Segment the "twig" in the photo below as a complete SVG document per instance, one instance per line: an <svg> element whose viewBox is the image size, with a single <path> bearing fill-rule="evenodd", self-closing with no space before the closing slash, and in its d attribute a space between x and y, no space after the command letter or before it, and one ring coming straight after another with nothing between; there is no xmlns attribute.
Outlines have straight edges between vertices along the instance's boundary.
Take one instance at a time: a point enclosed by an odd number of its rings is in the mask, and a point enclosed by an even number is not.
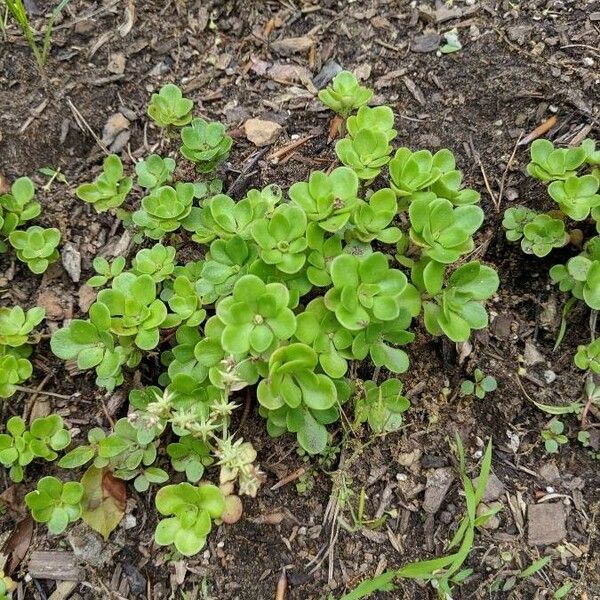
<svg viewBox="0 0 600 600"><path fill-rule="evenodd" d="M505 185L507 176L510 168L515 158L518 146L523 134L521 133L518 138L516 142L511 155L502 176L499 189L498 200L496 208L496 212L499 212L504 192Z"/></svg>
<svg viewBox="0 0 600 600"><path fill-rule="evenodd" d="M271 161L273 164L277 164L282 157L303 145L315 137L315 135L309 135L294 141L287 145L277 150L268 156L267 160Z"/></svg>
<svg viewBox="0 0 600 600"><path fill-rule="evenodd" d="M555 126L557 121L557 117L553 115L545 121L543 122L531 132L527 135L521 139L518 145L527 145L538 138L542 136Z"/></svg>
<svg viewBox="0 0 600 600"><path fill-rule="evenodd" d="M272 491L276 490L293 481L297 479L307 472L307 467L302 467L281 479L270 488L271 492Z"/></svg>
<svg viewBox="0 0 600 600"><path fill-rule="evenodd" d="M226 192L228 196L232 196L237 193L241 193L244 191L243 187L249 177L249 173L263 156L267 152L268 148L263 148L255 153L244 167L239 175L231 185Z"/></svg>
<svg viewBox="0 0 600 600"><path fill-rule="evenodd" d="M287 577L285 568L284 568L278 581L276 591L275 600L285 600L288 586Z"/></svg>
<svg viewBox="0 0 600 600"><path fill-rule="evenodd" d="M69 400L74 397L79 396L79 392L71 395L66 395L55 393L27 387L19 386L14 386L17 391L28 393L36 395L44 395L57 398Z"/></svg>
<svg viewBox="0 0 600 600"><path fill-rule="evenodd" d="M66 100L78 124L81 128L85 127L105 154L110 154L107 148L91 127L73 103L70 98L67 97Z"/></svg>
<svg viewBox="0 0 600 600"><path fill-rule="evenodd" d="M493 204L496 209L496 212L499 212L499 205L495 196L491 189L484 167L479 157L477 158L479 165L484 181L485 186L488 193L489 194Z"/></svg>

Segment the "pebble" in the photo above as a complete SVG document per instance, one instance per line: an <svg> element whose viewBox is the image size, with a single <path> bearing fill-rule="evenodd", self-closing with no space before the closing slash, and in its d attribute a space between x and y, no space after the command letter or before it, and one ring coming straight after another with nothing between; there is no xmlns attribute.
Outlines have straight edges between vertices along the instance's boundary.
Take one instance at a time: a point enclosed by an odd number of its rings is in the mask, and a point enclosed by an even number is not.
<svg viewBox="0 0 600 600"><path fill-rule="evenodd" d="M328 85L333 78L342 70L342 66L334 60L330 60L324 64L319 73L313 78L312 82L316 89L321 89Z"/></svg>
<svg viewBox="0 0 600 600"><path fill-rule="evenodd" d="M411 45L411 51L419 53L424 53L433 52L437 50L440 44L441 38L440 34L434 33L429 33L414 38Z"/></svg>
<svg viewBox="0 0 600 600"><path fill-rule="evenodd" d="M312 38L305 36L286 38L275 41L271 45L271 49L276 53L285 56L289 56L295 54L299 54L307 52L314 44L314 42Z"/></svg>
<svg viewBox="0 0 600 600"><path fill-rule="evenodd" d="M246 121L244 125L244 129L248 140L259 147L272 144L277 140L283 128L277 122L253 118Z"/></svg>
<svg viewBox="0 0 600 600"><path fill-rule="evenodd" d="M111 115L105 123L102 134L102 143L107 146L111 145L122 132L128 130L130 122L124 115L118 112Z"/></svg>
<svg viewBox="0 0 600 600"><path fill-rule="evenodd" d="M479 517L491 510L502 506L502 504L498 502L494 502L489 505L483 502L478 505L477 509L476 514ZM493 530L498 529L500 523L500 519L497 513L488 518L485 522L481 527L485 529Z"/></svg>
<svg viewBox="0 0 600 600"><path fill-rule="evenodd" d="M491 473L488 479L487 483L482 499L483 501L488 503L492 501L496 500L502 496L505 491L505 487L502 481L493 473ZM478 483L478 478L473 480L473 485L476 487Z"/></svg>
<svg viewBox="0 0 600 600"><path fill-rule="evenodd" d="M63 246L61 252L61 258L63 266L71 278L73 282L79 282L81 275L81 255L77 248L70 242L66 242Z"/></svg>
<svg viewBox="0 0 600 600"><path fill-rule="evenodd" d="M440 507L452 483L454 477L453 470L447 467L437 469L427 476L426 488L423 503L423 510L430 514L435 514Z"/></svg>
<svg viewBox="0 0 600 600"><path fill-rule="evenodd" d="M536 347L530 340L527 340L525 344L524 355L523 353L525 364L532 366L541 363L545 360L543 356Z"/></svg>
<svg viewBox="0 0 600 600"><path fill-rule="evenodd" d="M528 543L531 545L549 545L556 544L562 541L567 535L566 526L566 515L564 506L560 503L542 503L544 504L529 505L527 510L528 518Z"/></svg>
<svg viewBox="0 0 600 600"><path fill-rule="evenodd" d="M550 462L541 466L538 471L541 478L548 483L552 483L557 481L560 477L560 473L558 468L555 463Z"/></svg>

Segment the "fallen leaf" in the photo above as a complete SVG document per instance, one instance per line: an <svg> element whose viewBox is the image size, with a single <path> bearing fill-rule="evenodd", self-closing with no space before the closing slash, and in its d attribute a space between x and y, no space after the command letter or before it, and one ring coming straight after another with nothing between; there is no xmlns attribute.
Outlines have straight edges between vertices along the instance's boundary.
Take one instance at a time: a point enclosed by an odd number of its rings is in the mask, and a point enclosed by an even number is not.
<svg viewBox="0 0 600 600"><path fill-rule="evenodd" d="M95 467L90 467L83 476L81 480L84 490L82 519L94 530L101 534L107 540L111 532L118 526L124 515L126 503L126 489L124 481L115 477L109 469L99 469Z"/></svg>
<svg viewBox="0 0 600 600"><path fill-rule="evenodd" d="M2 547L1 554L7 557L6 565L4 570L9 575L13 574L25 556L30 546L33 530L33 520L29 515L16 524L14 529Z"/></svg>

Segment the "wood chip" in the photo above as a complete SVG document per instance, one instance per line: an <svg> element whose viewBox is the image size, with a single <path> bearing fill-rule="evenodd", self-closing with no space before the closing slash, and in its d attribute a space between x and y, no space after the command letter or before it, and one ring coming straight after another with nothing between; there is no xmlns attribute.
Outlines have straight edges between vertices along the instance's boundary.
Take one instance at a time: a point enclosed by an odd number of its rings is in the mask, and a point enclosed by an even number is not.
<svg viewBox="0 0 600 600"><path fill-rule="evenodd" d="M58 551L34 551L31 555L27 569L30 576L37 579L48 579L62 581L81 581L83 573L77 562L76 558L72 552Z"/></svg>
<svg viewBox="0 0 600 600"><path fill-rule="evenodd" d="M425 98L422 92L415 82L409 77L405 75L402 79L405 85L410 92L420 105L423 106L426 104Z"/></svg>

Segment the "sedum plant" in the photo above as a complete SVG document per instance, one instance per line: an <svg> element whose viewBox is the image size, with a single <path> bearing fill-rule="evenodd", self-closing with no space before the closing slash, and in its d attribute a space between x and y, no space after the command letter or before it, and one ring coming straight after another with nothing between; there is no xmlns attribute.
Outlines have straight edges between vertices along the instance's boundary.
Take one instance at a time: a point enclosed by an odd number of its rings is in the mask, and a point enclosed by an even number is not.
<svg viewBox="0 0 600 600"><path fill-rule="evenodd" d="M14 231L20 226L30 220L38 216L41 212L41 207L40 203L34 200L35 192L35 188L33 182L27 177L22 177L15 180L11 186L10 193L0 194L0 233L4 238Z"/></svg>
<svg viewBox="0 0 600 600"><path fill-rule="evenodd" d="M163 158L157 154L153 154L136 164L135 169L137 176L138 185L149 190L159 187L171 181L176 164L172 158Z"/></svg>
<svg viewBox="0 0 600 600"><path fill-rule="evenodd" d="M324 104L343 117L347 117L356 109L367 104L371 98L373 94L372 90L360 85L354 74L347 71L340 71L334 78L329 86L319 92L319 98Z"/></svg>
<svg viewBox="0 0 600 600"><path fill-rule="evenodd" d="M38 481L36 489L25 496L25 501L35 521L47 524L48 530L55 535L64 532L68 525L78 520L81 515L84 490L82 483L71 481L63 484L59 479L47 475Z"/></svg>
<svg viewBox="0 0 600 600"><path fill-rule="evenodd" d="M407 411L410 406L409 400L402 395L403 385L399 379L388 379L379 386L374 381L365 381L355 401L355 424L368 423L369 427L374 433L379 434L398 430L403 424L403 413Z"/></svg>
<svg viewBox="0 0 600 600"><path fill-rule="evenodd" d="M70 444L71 438L70 434L64 427L62 418L56 414L35 419L28 429L22 418L18 416L11 417L6 424L6 433L0 435L0 463L9 469L10 478L17 483L22 482L24 475L24 468L36 458L41 458L47 461L53 461L58 457L57 452L64 449Z"/></svg>
<svg viewBox="0 0 600 600"><path fill-rule="evenodd" d="M125 176L123 166L119 157L115 154L111 154L104 159L102 172L93 183L85 183L78 186L76 193L78 198L94 206L95 210L99 213L120 207L123 203L131 190L133 185L133 179L129 176Z"/></svg>
<svg viewBox="0 0 600 600"><path fill-rule="evenodd" d="M197 170L201 173L209 173L216 170L219 165L228 158L233 141L225 132L225 126L218 122L208 122L201 118L195 118L188 127L184 127L181 131L181 137L182 141L181 152L183 156L196 165Z"/></svg>
<svg viewBox="0 0 600 600"><path fill-rule="evenodd" d="M343 406L351 397L355 399L341 424L368 423L374 433L382 435L399 428L408 405L399 378L362 383L355 374L383 368L397 375L410 369L409 346L414 338L413 321L422 321L428 333L459 342L488 323L485 301L495 293L499 280L494 270L467 257L475 248L484 213L476 206L480 194L465 186L452 152L400 149L394 153L394 115L389 107L367 107L373 94L348 73L340 73L320 97L347 119L336 150L341 164L327 172L316 171L284 192L276 184L250 190L241 197L228 197L214 171L228 156L232 143L222 125L193 118L179 93L162 89L151 101L150 116L165 126L182 125L180 154L201 172L201 181L182 182L183 164L176 174L171 160L154 154L136 165L139 200L123 224L135 229L134 241L156 240L130 260L96 261L92 283L100 290L86 317L73 320L51 336L53 353L85 370L95 370L97 385L111 391L126 382L130 388L128 413L110 431L90 430L88 440L62 457L61 468L78 468L90 462L95 470L129 482L142 492L169 479L163 460L189 481L163 487L156 496L157 509L165 517L156 528L156 542L190 556L204 547L214 519L232 523L243 511L239 495L255 496L264 480L251 442L232 432L233 415L254 385L269 435L294 434L302 452L330 456ZM154 379L144 388L130 371L144 361L144 374ZM164 438L174 435L165 453L159 451ZM218 470L218 488L206 482ZM587 289L582 280L572 288Z"/></svg>
<svg viewBox="0 0 600 600"><path fill-rule="evenodd" d="M155 123L164 128L172 126L181 127L188 124L192 119L193 101L184 97L179 87L170 83L163 86L158 93L153 93L147 111L148 114Z"/></svg>
<svg viewBox="0 0 600 600"><path fill-rule="evenodd" d="M566 247L571 241L581 249L579 253L567 259L565 263L552 266L549 272L551 280L559 286L560 291L569 293L572 297L565 306L563 314L567 314L576 300L582 301L593 311L600 309L600 237L593 235L582 241L582 233L590 231L586 224L595 225L596 231L600 231L599 219L600 215L600 171L597 167L599 155L594 140L586 139L578 147L556 148L550 140L541 139L533 142L530 149L531 159L527 167L528 174L547 185L548 198L554 202L547 212L539 212L524 206L513 207L505 210L503 224L509 241L521 240L522 250L540 257L548 256L553 249ZM584 355L579 352L575 363L584 364Z"/></svg>
<svg viewBox="0 0 600 600"><path fill-rule="evenodd" d="M212 522L222 516L225 509L225 500L223 492L216 486L206 483L194 486L189 483L178 483L180 484L166 486L160 489L156 496L156 507L161 515L166 516L158 524L155 535L155 542L161 546L174 545L177 551L185 556L192 556L198 553L206 543L206 539L212 527Z"/></svg>
<svg viewBox="0 0 600 600"><path fill-rule="evenodd" d="M9 236L10 243L16 251L17 258L26 264L31 272L36 274L40 274L46 271L49 265L57 260L59 256L57 248L61 238L59 230L55 228L44 228L37 226L31 226L26 231L18 230L13 231Z"/></svg>
<svg viewBox="0 0 600 600"><path fill-rule="evenodd" d="M28 359L32 351L32 344L36 341L32 333L35 327L40 324L45 315L45 310L39 307L30 308L26 313L19 305L11 308L0 306L0 398L7 398L11 396L17 391L17 387L31 377L33 370L31 363Z"/></svg>

